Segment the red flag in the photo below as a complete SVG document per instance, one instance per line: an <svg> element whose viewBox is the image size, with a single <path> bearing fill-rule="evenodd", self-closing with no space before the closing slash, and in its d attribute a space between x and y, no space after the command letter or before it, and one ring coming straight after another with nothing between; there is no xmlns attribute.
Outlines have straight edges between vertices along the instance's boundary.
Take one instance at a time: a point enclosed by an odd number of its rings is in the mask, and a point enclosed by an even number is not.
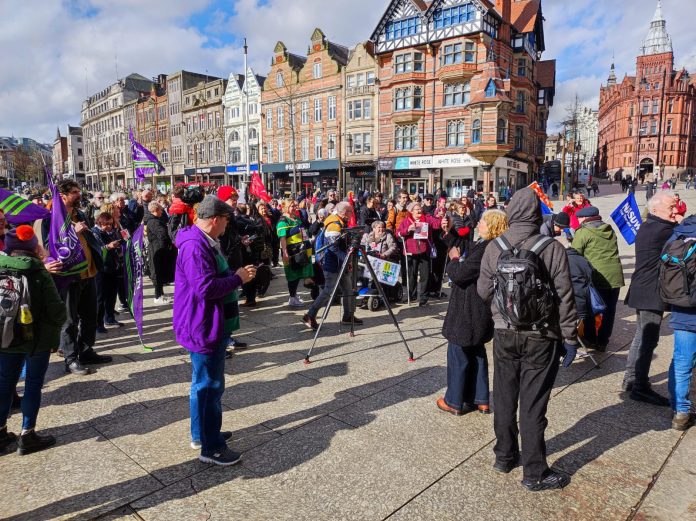
<svg viewBox="0 0 696 521"><path fill-rule="evenodd" d="M266 203L270 202L272 198L267 192L258 172L254 172L252 175L251 181L249 189L249 193L257 197L262 200Z"/></svg>
<svg viewBox="0 0 696 521"><path fill-rule="evenodd" d="M357 226L357 223L355 207L353 196L353 192L349 192L348 201L353 209L350 220L349 221L348 226L351 227Z"/></svg>

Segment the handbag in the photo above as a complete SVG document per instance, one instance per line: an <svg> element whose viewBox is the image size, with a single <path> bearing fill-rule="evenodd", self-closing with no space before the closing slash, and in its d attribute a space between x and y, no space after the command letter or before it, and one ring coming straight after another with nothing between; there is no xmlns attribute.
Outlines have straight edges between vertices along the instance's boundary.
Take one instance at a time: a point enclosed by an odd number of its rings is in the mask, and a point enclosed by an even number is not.
<svg viewBox="0 0 696 521"><path fill-rule="evenodd" d="M607 308L606 304L597 290L591 283L589 289L590 305L593 315L604 314Z"/></svg>
<svg viewBox="0 0 696 521"><path fill-rule="evenodd" d="M297 270L303 268L309 264L310 260L307 254L307 248L306 243L302 242L288 246L288 251L290 258L290 264L293 269Z"/></svg>

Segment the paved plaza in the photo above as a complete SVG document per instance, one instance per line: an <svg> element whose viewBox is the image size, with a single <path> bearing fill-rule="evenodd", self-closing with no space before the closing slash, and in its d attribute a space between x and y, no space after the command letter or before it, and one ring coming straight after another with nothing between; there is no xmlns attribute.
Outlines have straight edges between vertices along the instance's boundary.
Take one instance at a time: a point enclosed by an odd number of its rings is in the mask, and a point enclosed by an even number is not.
<svg viewBox="0 0 696 521"><path fill-rule="evenodd" d="M448 302L433 303L426 308L399 306L394 310L417 360L411 363L386 312L359 312L365 323L353 339L338 329L339 309L333 310L310 366L302 363L313 334L299 322L303 311L289 309L282 270L275 270L279 277L259 307L243 313L240 337L254 345L228 360L223 429L235 431L230 446L243 452L242 464L227 469L200 463L190 447L188 397L191 372L189 357L173 338L170 306L152 307L152 288L147 288L145 342L155 349L148 353L138 343L133 322L100 338L96 350L114 356L114 362L85 377L64 375L62 360L53 355L37 427L59 437L55 448L23 457L8 453L0 458L1 518L15 520L71 519L146 520L422 520L696 520L696 430L683 434L670 429L670 410L629 401L620 389L627 352L635 327L633 311L621 305L608 353L598 354L599 370L587 360L579 360L559 374L550 404L547 435L549 463L573 476L565 490L532 494L520 485L521 468L503 476L493 471L493 417L473 413L459 418L439 411L434 404L446 384L446 343L440 333ZM667 395L667 372L674 344L671 330L664 324L651 374L657 391ZM602 186L604 194L593 200L606 218L624 196L615 187ZM620 238L622 260L628 276L634 267L633 249ZM680 190L690 209L696 209L696 191ZM18 432L21 418L14 413L9 428ZM645 193L637 192L638 202L645 205Z"/></svg>

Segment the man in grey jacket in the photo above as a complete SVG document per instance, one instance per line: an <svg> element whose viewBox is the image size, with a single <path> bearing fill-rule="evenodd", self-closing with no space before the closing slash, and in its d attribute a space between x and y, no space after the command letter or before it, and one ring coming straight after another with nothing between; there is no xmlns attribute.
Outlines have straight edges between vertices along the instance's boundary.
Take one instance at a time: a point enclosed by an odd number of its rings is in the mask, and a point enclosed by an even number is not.
<svg viewBox="0 0 696 521"><path fill-rule="evenodd" d="M577 348L577 315L567 256L564 247L555 240L540 252L540 258L548 272L549 281L556 300L553 314L548 321L547 327L538 331L514 329L505 322L493 302L492 309L495 324L494 339L494 390L495 404L494 427L497 439L494 449L496 457L495 470L508 473L521 462L523 467L523 485L531 491L564 488L570 481L569 476L551 470L547 465L544 434L547 424L546 413L551 391L558 371L561 340L565 349L563 364L566 368L575 357ZM529 250L540 237L539 230L542 220L538 197L531 189L525 188L515 193L508 207L509 230L503 235L511 245ZM495 242L487 246L483 257L477 287L478 293L485 302L492 303L494 294L494 279L501 250ZM521 445L521 455L518 441L517 412L519 403Z"/></svg>

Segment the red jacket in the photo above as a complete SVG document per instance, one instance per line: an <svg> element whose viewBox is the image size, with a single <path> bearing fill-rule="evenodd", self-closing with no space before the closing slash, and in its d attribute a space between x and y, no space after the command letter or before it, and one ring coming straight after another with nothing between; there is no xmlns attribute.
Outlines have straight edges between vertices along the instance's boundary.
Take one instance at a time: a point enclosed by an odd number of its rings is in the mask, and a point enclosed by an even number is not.
<svg viewBox="0 0 696 521"><path fill-rule="evenodd" d="M194 223L195 217L194 209L190 206L185 204L181 199L177 198L173 198L172 203L168 211L170 215L183 215L184 213L188 214L188 225L190 226Z"/></svg>
<svg viewBox="0 0 696 521"><path fill-rule="evenodd" d="M579 207L572 203L568 206L564 207L562 211L568 215L570 220L570 228L574 230L580 229L580 224L576 214L579 210L586 207L591 206L590 200L585 199L583 205Z"/></svg>
<svg viewBox="0 0 696 521"><path fill-rule="evenodd" d="M421 254L429 251L432 244L432 230L439 230L441 227L441 221L429 215L422 214L419 222L424 222L428 224L428 239L413 239L414 232L409 230L410 225L415 223L414 217L410 214L402 220L397 231L397 237L406 239L406 252L410 254Z"/></svg>
<svg viewBox="0 0 696 521"><path fill-rule="evenodd" d="M676 209L678 214L682 216L685 216L687 209L685 202L681 199L676 205Z"/></svg>

